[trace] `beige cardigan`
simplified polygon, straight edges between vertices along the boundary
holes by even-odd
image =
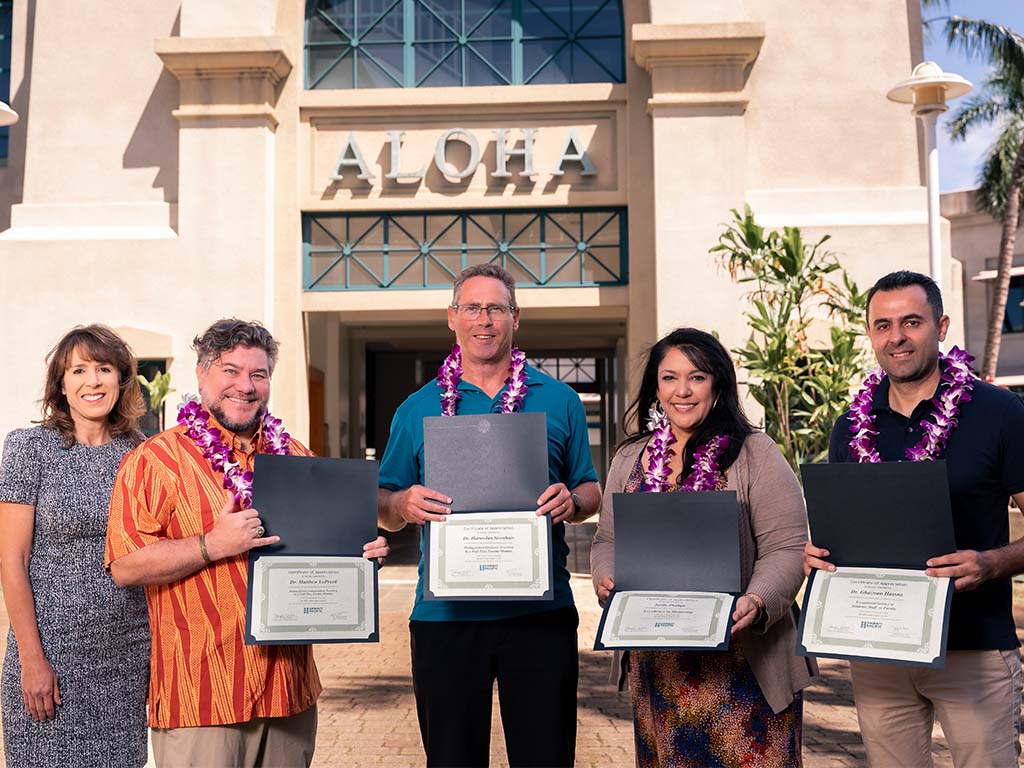
[[[754,592],[765,600],[767,618],[733,637],[732,642],[740,644],[768,703],[777,714],[792,702],[793,694],[806,687],[817,670],[814,660],[795,656],[797,607],[793,601],[803,581],[802,554],[807,537],[807,518],[801,489],[795,476],[772,439],[762,433],[754,433],[746,439],[736,460],[728,470],[728,489],[736,491],[741,514],[740,547],[741,585],[743,592]],[[591,555],[592,576],[595,587],[605,575],[614,575],[614,517],[613,494],[622,492],[639,453],[645,448],[645,440],[623,446],[614,456],[606,482],[603,505]],[[614,668],[619,669],[620,657],[617,653]]]

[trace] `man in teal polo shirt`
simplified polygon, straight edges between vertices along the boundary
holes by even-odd
[[[509,411],[546,413],[550,486],[537,499],[537,513],[551,515],[554,559],[554,602],[478,601],[423,601],[423,562],[421,556],[415,604],[410,623],[413,680],[419,721],[428,766],[480,766],[488,764],[493,683],[496,678],[507,752],[511,766],[570,766],[574,761],[578,667],[577,636],[578,617],[569,584],[564,522],[581,522],[599,511],[602,497],[590,454],[585,411],[574,390],[529,366],[512,368],[521,353],[513,348],[512,337],[519,324],[520,310],[515,301],[515,283],[509,272],[493,264],[466,268],[455,280],[453,302],[448,309],[448,324],[461,351],[461,376],[447,376],[447,386],[431,381],[405,401],[396,412],[380,469],[379,521],[382,528],[396,532],[408,523],[443,522],[450,512],[448,496],[423,486],[423,417],[442,415],[442,394],[458,414],[482,414]]]

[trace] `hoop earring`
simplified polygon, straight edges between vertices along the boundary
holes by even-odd
[[[720,396],[716,394],[716,396],[711,409],[713,411],[717,405]]]

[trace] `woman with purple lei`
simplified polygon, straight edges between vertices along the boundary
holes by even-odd
[[[604,604],[614,587],[614,494],[624,492],[670,492],[735,491],[741,514],[741,582],[744,592],[736,601],[729,651],[630,651],[625,659],[617,654],[615,668],[628,676],[633,707],[637,766],[661,766],[754,765],[766,768],[800,765],[801,755],[802,689],[808,685],[813,671],[807,660],[794,656],[796,625],[795,596],[802,582],[802,552],[808,522],[798,481],[772,440],[751,426],[740,406],[734,366],[726,350],[710,333],[681,327],[659,341],[649,351],[637,397],[627,410],[623,422],[634,427],[613,458],[606,484],[603,509],[591,556],[592,575],[599,601]]]

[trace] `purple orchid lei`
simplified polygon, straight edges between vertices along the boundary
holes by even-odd
[[[693,470],[681,485],[682,491],[714,491],[718,484],[720,475],[719,460],[731,441],[727,435],[719,435],[712,438],[704,445],[697,448],[694,453]]]
[[[644,475],[643,492],[665,492],[669,486],[670,462],[675,453],[670,446],[676,442],[669,418],[656,406],[652,406],[649,412],[648,428],[651,432],[652,436],[648,444],[648,467]]]
[[[649,463],[644,475],[643,492],[666,492],[669,487],[670,462],[675,453],[670,447],[676,440],[669,420],[662,410],[651,407],[648,426],[653,435],[648,445]],[[730,441],[724,434],[712,438],[706,443],[695,450],[692,470],[680,487],[682,491],[690,492],[713,491],[717,487],[720,475],[719,462]]]
[[[932,412],[919,423],[925,434],[916,445],[906,450],[905,459],[912,461],[933,461],[944,452],[950,434],[957,425],[957,417],[961,403],[970,402],[975,376],[971,364],[975,358],[966,352],[954,346],[946,355],[940,355],[940,391],[931,399]],[[876,370],[866,379],[862,388],[853,399],[849,415],[851,439],[849,443],[852,457],[859,463],[880,463],[882,459],[876,445],[877,432],[874,428],[875,420],[871,412],[873,399],[884,376],[880,370]]]
[[[456,415],[459,401],[461,397],[458,388],[462,373],[461,347],[456,343],[452,348],[451,352],[439,368],[436,381],[441,390],[442,415],[447,416]],[[527,390],[525,368],[527,358],[525,353],[512,346],[510,374],[501,397],[502,413],[514,413],[520,409]]]
[[[251,508],[253,472],[243,471],[238,463],[233,461],[231,449],[221,438],[221,430],[209,427],[210,414],[202,408],[197,398],[187,395],[179,408],[178,423],[186,427],[185,434],[195,442],[214,471],[224,473],[223,488],[232,491],[240,509]],[[285,431],[281,420],[267,412],[263,415],[261,424],[264,453],[279,455],[290,455],[289,441],[291,436]]]

